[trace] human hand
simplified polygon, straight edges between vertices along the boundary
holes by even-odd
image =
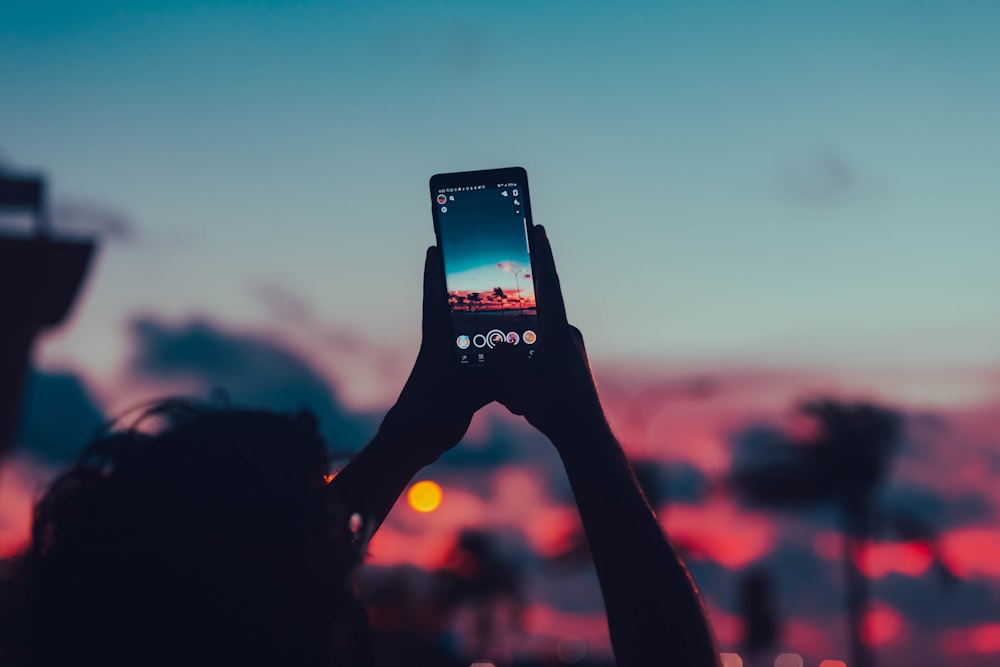
[[[543,227],[537,226],[530,230],[532,243],[532,261],[538,307],[539,331],[536,356],[530,359],[512,346],[500,343],[494,351],[495,367],[501,383],[498,400],[514,413],[525,416],[527,421],[549,437],[557,448],[579,434],[605,431],[609,428],[600,402],[580,331],[569,324],[549,240]]]
[[[453,354],[447,302],[444,297],[443,269],[440,250],[434,246],[428,248],[425,261],[422,316],[422,341],[413,369],[396,403],[388,412],[379,434],[401,438],[410,453],[419,458],[422,465],[430,464],[461,440],[477,410],[493,400],[493,391],[483,369],[461,368]]]

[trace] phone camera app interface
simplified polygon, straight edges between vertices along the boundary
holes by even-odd
[[[449,304],[456,343],[455,350],[462,364],[474,365],[486,362],[489,353],[497,344],[504,343],[520,348],[533,345],[536,339],[537,317],[534,284],[529,256],[526,222],[520,189],[515,183],[445,188],[434,194],[434,202],[439,208],[438,222]]]

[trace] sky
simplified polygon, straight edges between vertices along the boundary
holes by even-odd
[[[37,347],[38,393],[75,405],[81,426],[156,394],[228,386],[250,403],[316,405],[329,436],[358,445],[398,389],[418,346],[423,250],[434,241],[426,181],[434,173],[521,165],[530,173],[534,222],[545,225],[552,242],[570,319],[584,333],[605,400],[630,453],[688,473],[693,488],[726,472],[741,433],[755,424],[783,424],[798,397],[811,393],[878,399],[946,425],[941,432],[919,431],[914,451],[901,459],[892,487],[945,525],[968,586],[944,603],[914,552],[909,574],[887,570],[877,583],[888,652],[948,650],[952,665],[985,665],[1000,652],[1000,628],[988,623],[1000,597],[995,478],[1000,447],[999,189],[1000,5],[994,2],[791,2],[432,2],[14,2],[0,4],[0,169],[43,172],[49,179],[57,227],[70,234],[98,230],[103,247],[69,322]],[[572,510],[550,483],[559,477],[520,427],[492,413],[474,422],[464,456],[434,472],[446,487],[442,510],[424,518],[394,513],[373,547],[386,568],[419,551],[418,570],[436,562],[429,547],[476,520],[508,530],[525,559],[557,548],[545,541],[572,523]],[[694,574],[703,578],[718,631],[732,645],[734,608],[724,583],[754,558],[772,558],[800,581],[837,587],[827,525],[801,518],[765,516],[694,493],[664,515],[663,524],[701,546]],[[573,623],[606,642],[586,573],[537,580],[536,618],[554,636]],[[837,611],[790,593],[784,603],[797,613],[791,636],[810,656],[838,651]],[[52,474],[44,465],[25,460],[3,472],[5,493],[8,531],[25,530],[32,481]],[[37,452],[55,436],[28,430]],[[538,510],[526,525],[514,525],[526,505]],[[219,361],[219,349],[240,350],[243,356]]]
[[[419,297],[390,288],[419,274],[423,248],[434,240],[423,197],[432,173],[520,164],[532,177],[534,218],[550,230],[571,314],[595,355],[744,360],[823,365],[950,366],[996,362],[1000,319],[993,295],[1000,276],[993,250],[1000,239],[994,183],[1000,138],[993,130],[1000,94],[991,82],[1000,60],[995,3],[753,3],[648,4],[508,3],[471,8],[462,3],[95,3],[5,3],[0,15],[0,82],[3,86],[0,148],[9,163],[50,173],[54,196],[100,202],[130,217],[139,231],[130,252],[109,247],[91,284],[75,336],[106,369],[122,341],[108,330],[135,306],[150,303],[176,313],[194,307],[246,320],[256,316],[247,283],[277,282],[313,300],[329,319],[355,324],[386,343],[401,345],[414,326]],[[383,309],[367,307],[372,287],[384,288]]]
[[[453,201],[442,207],[447,212],[438,212],[446,285],[449,292],[475,292],[488,293],[498,286],[511,295],[517,295],[522,283],[530,297],[531,269],[523,215],[516,215],[510,197],[503,197],[497,189],[488,189],[481,192],[458,193]],[[514,277],[517,270],[527,275]]]

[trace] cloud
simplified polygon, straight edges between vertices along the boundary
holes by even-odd
[[[121,211],[108,205],[81,199],[62,199],[57,202],[52,211],[52,228],[58,232],[97,238],[106,241],[130,243],[135,241],[138,235],[137,226],[131,218]]]
[[[761,561],[774,576],[779,609],[784,618],[808,617],[821,619],[835,617],[843,612],[845,604],[845,593],[841,585],[842,565],[839,561],[820,560],[812,550],[802,545],[786,541],[780,544]]]
[[[291,325],[312,324],[314,319],[312,309],[297,295],[282,285],[266,281],[261,281],[253,284],[250,289],[251,294],[262,304],[272,317]]]
[[[821,149],[806,155],[788,160],[778,168],[778,185],[780,190],[789,200],[804,205],[820,209],[832,208],[847,203],[872,189],[855,164],[842,154],[830,149]]]
[[[800,516],[743,512],[732,499],[710,495],[711,475],[724,471],[737,451],[726,445],[727,433],[751,448],[766,445],[786,416],[774,411],[790,408],[797,389],[809,384],[809,375],[725,373],[670,380],[671,375],[633,377],[612,371],[602,377],[602,395],[609,396],[609,412],[637,444],[629,453],[641,454],[647,486],[663,496],[661,519],[669,533],[695,551],[688,563],[702,593],[725,620],[736,616],[735,590],[742,569],[762,563],[774,573],[779,608],[788,624],[787,642],[802,642],[801,652],[820,658],[827,645],[844,647],[844,597],[840,557],[819,555],[812,544],[819,531],[837,529],[832,511]],[[443,485],[446,499],[438,512],[420,516],[401,501],[372,544],[376,565],[407,567],[420,574],[440,564],[444,549],[458,530],[471,527],[491,531],[528,573],[530,604],[552,611],[546,633],[571,635],[576,617],[601,618],[598,590],[591,566],[559,569],[549,557],[580,527],[564,471],[551,445],[532,428],[495,405],[478,415],[463,443],[420,474]],[[160,382],[187,381],[207,392],[216,387],[226,389],[235,402],[289,410],[307,405],[317,413],[332,442],[360,445],[374,430],[374,416],[345,404],[342,385],[330,380],[359,364],[377,364],[377,356],[361,337],[322,323],[308,303],[277,284],[258,283],[253,291],[274,321],[293,329],[314,331],[294,338],[228,327],[203,316],[173,323],[153,316],[137,317],[130,325],[136,348],[130,365],[132,374]],[[952,547],[965,561],[964,578],[953,591],[942,590],[932,573],[907,577],[891,571],[872,582],[876,598],[915,628],[968,627],[988,619],[989,610],[998,608],[998,582],[988,558],[996,543],[987,530],[997,522],[988,464],[953,445],[966,432],[952,412],[936,414],[935,437],[903,456],[885,496],[888,502],[911,509],[942,529],[960,528],[966,532],[945,532],[945,551]],[[983,419],[977,428],[977,444],[995,430],[996,422]],[[975,452],[1000,457],[1000,448],[982,446]],[[939,480],[930,486],[915,470]],[[981,477],[967,477],[970,468],[981,469]]]
[[[905,610],[905,614],[912,623],[924,629],[946,628],[959,628],[987,621],[995,620],[997,611],[1000,607],[1000,588],[994,580],[979,578],[961,581],[955,586],[943,589],[932,572],[923,577],[915,578],[898,575],[890,575],[878,581],[876,588],[879,597],[898,609]]]
[[[366,354],[373,351],[370,345],[362,335],[349,329],[331,327],[322,322],[308,303],[291,290],[277,283],[265,281],[261,281],[251,285],[250,292],[274,320],[280,322],[286,326],[304,329],[317,338],[319,342],[340,352],[348,354]]]
[[[91,237],[106,241],[121,242],[134,242],[137,237],[137,226],[129,216],[112,206],[85,199],[69,198],[60,198],[51,206],[49,211],[51,228],[58,233],[66,233],[76,236]],[[36,174],[35,170],[23,171],[12,163],[2,151],[0,151],[0,174]],[[45,194],[50,194],[47,188]]]
[[[464,471],[471,469],[495,470],[502,464],[515,462],[546,470],[557,466],[561,471],[561,465],[549,441],[521,418],[511,416],[502,408],[491,406],[475,418],[477,422],[463,440],[461,445],[444,454],[439,463],[446,467]]]
[[[904,481],[887,488],[882,495],[883,501],[892,507],[904,509],[932,527],[940,529],[987,523],[996,518],[996,508],[992,499],[977,490],[965,488],[958,488],[950,495],[939,494]]]
[[[344,402],[356,406],[384,406],[387,399],[395,396],[406,377],[412,360],[403,358],[396,348],[379,344],[355,329],[330,323],[304,298],[291,289],[277,282],[258,279],[247,288],[251,296],[264,310],[270,321],[281,333],[286,345],[293,341],[299,349],[310,350],[312,362],[319,372],[335,379]]]
[[[448,71],[459,77],[472,77],[481,71],[487,58],[487,42],[483,28],[468,23],[438,22],[435,26],[435,39],[427,40],[422,36],[414,37],[412,31],[401,27],[389,27],[377,43],[380,54],[390,65],[404,67],[411,66],[430,67],[437,71]]]
[[[33,370],[27,380],[21,421],[17,441],[22,449],[53,463],[67,463],[78,455],[105,420],[103,412],[82,378],[72,371],[48,372]]]
[[[130,371],[141,378],[165,381],[182,380],[194,381],[204,392],[223,390],[234,403],[290,411],[306,408],[315,413],[331,446],[336,450],[357,449],[373,434],[376,423],[372,416],[349,411],[340,400],[335,390],[303,355],[280,341],[260,334],[229,331],[205,319],[196,318],[177,324],[170,324],[152,316],[136,317],[130,326],[136,349],[130,362]]]
[[[467,25],[454,25],[436,40],[440,43],[443,49],[442,60],[458,74],[471,77],[481,69],[484,58],[485,42],[482,32],[477,27]]]

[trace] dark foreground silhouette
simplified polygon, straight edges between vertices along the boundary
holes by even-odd
[[[531,361],[504,344],[496,348],[493,367],[464,369],[453,362],[439,252],[429,248],[425,271],[422,345],[411,375],[373,440],[328,484],[330,460],[314,419],[307,413],[288,415],[172,400],[153,407],[137,420],[100,438],[56,481],[37,507],[31,543],[24,556],[4,565],[0,614],[0,665],[25,667],[65,665],[316,665],[360,667],[375,664],[377,653],[354,583],[367,541],[415,474],[461,440],[476,410],[496,399],[548,436],[564,464],[581,516],[602,591],[615,658],[622,667],[717,665],[719,659],[700,600],[683,564],[661,530],[605,418],[579,332],[568,323],[548,240],[541,227],[532,229],[540,330],[538,354]],[[423,664],[414,654],[404,664]]]

